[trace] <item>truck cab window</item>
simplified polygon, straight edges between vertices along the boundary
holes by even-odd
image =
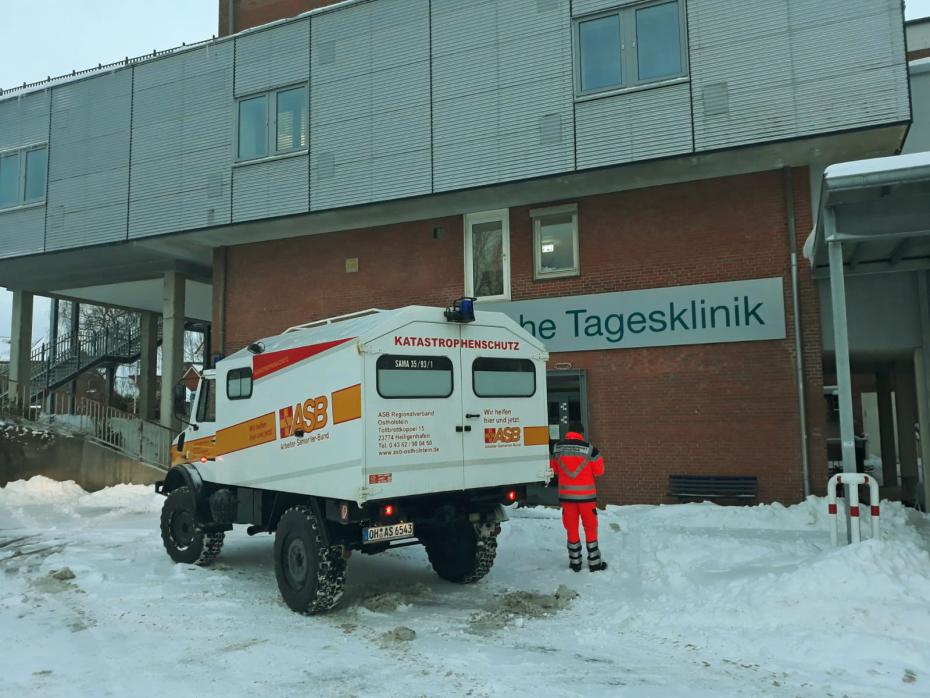
[[[252,369],[248,367],[230,370],[227,375],[227,397],[231,400],[247,399],[251,397],[252,393]]]
[[[532,361],[527,359],[492,358],[482,357],[474,360],[473,365],[473,384],[474,394],[479,397],[532,397],[536,391],[536,376],[535,367]]]
[[[197,409],[197,423],[215,422],[216,418],[215,401],[215,380],[211,379],[204,379],[202,385],[199,397]]]
[[[377,391],[382,398],[447,398],[453,394],[453,366],[450,358],[443,356],[416,356],[384,355],[379,357],[376,365],[377,373]]]

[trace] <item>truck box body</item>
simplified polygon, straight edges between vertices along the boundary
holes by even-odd
[[[535,482],[548,478],[548,443],[545,362],[548,356],[540,342],[503,314],[477,311],[474,323],[447,322],[440,309],[413,306],[299,327],[261,342],[257,353],[246,348],[216,363],[213,381],[203,380],[195,403],[196,431],[188,430],[174,455],[175,463],[194,462],[204,481],[358,502]]]

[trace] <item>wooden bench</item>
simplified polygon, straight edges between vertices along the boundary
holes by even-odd
[[[706,500],[729,499],[749,501],[757,499],[758,484],[756,476],[722,476],[700,475],[670,475],[668,496],[677,498],[681,501],[690,500]]]

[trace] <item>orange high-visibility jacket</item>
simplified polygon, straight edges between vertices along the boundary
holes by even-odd
[[[561,501],[586,502],[596,500],[596,491],[595,478],[604,474],[604,462],[597,450],[590,443],[586,442],[581,434],[569,431],[554,447],[550,466],[558,478],[558,496]]]

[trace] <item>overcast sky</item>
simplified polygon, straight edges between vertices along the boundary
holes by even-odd
[[[0,0],[0,25],[3,29],[0,44],[0,86],[9,87],[120,59],[207,38],[217,32],[218,1],[212,0]],[[5,339],[10,333],[10,294],[0,290],[0,356],[5,356],[8,349]],[[42,337],[47,333],[48,303],[37,298],[34,337]],[[930,15],[930,0],[907,0],[907,19]]]

